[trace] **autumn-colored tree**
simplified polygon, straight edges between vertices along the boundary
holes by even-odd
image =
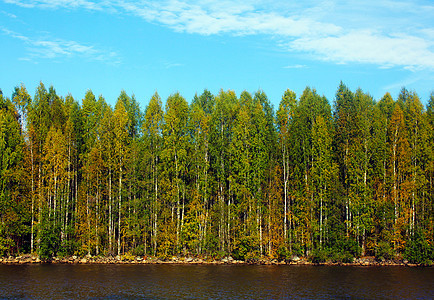
[[[409,173],[410,157],[408,141],[407,137],[403,112],[400,105],[396,105],[390,120],[389,129],[389,150],[391,154],[390,158],[391,186],[391,200],[393,204],[393,235],[392,239],[395,251],[399,251],[403,245],[404,242],[402,232],[405,220],[404,213],[405,205],[408,201],[409,193]]]
[[[118,227],[117,248],[117,252],[119,256],[121,252],[121,239],[123,234],[122,221],[122,200],[124,192],[123,189],[123,180],[125,175],[126,169],[126,162],[129,152],[130,140],[128,134],[128,115],[122,100],[122,92],[120,97],[119,97],[115,107],[114,114],[114,146],[115,164],[118,177]]]
[[[244,90],[238,98],[234,91],[221,91],[215,96],[207,90],[193,98],[190,105],[178,92],[169,96],[164,109],[158,92],[152,96],[143,114],[135,97],[122,90],[114,107],[88,90],[80,103],[71,96],[60,97],[52,86],[47,89],[40,82],[32,100],[23,84],[16,87],[10,99],[0,93],[0,255],[32,252],[44,259],[65,255],[152,255],[157,256],[188,255],[218,258],[226,256],[252,261],[262,258],[292,259],[296,256],[307,256],[313,261],[351,261],[357,255],[374,255],[378,258],[392,259],[396,255],[418,263],[433,261],[434,129],[434,93],[430,97],[426,110],[416,93],[403,89],[395,102],[388,92],[378,102],[360,89],[353,92],[343,82],[339,85],[332,110],[328,100],[311,88],[306,88],[298,99],[291,90],[285,91],[276,114],[266,94],[260,90],[253,95]]]
[[[215,108],[212,114],[211,123],[211,143],[210,147],[211,161],[211,166],[216,183],[215,201],[216,203],[215,208],[217,228],[216,236],[218,241],[218,248],[220,252],[231,253],[233,246],[232,240],[234,230],[233,221],[234,203],[232,195],[233,191],[230,186],[229,181],[230,172],[229,157],[229,148],[232,138],[232,129],[236,113],[236,108],[238,100],[236,94],[232,91],[226,91],[221,90],[215,99]]]
[[[105,238],[107,243],[106,248],[108,254],[115,254],[114,245],[116,239],[115,222],[115,186],[114,188],[116,166],[115,145],[115,136],[114,129],[115,123],[113,109],[109,106],[104,108],[100,129],[104,174],[103,186],[104,188],[104,197],[105,201],[104,210],[106,214],[104,218],[105,222],[104,229],[106,235]]]
[[[279,108],[276,115],[276,120],[279,133],[279,141],[281,152],[281,161],[283,173],[283,193],[284,191],[283,200],[283,228],[284,242],[289,244],[289,251],[292,252],[292,231],[287,229],[292,227],[292,220],[291,199],[289,191],[289,184],[292,172],[291,171],[291,157],[290,144],[292,127],[294,120],[294,113],[297,103],[296,94],[292,91],[288,89],[285,92],[279,105]]]
[[[10,100],[0,95],[0,255],[5,255],[22,251],[24,244],[22,239],[28,234],[28,229],[25,225],[26,220],[29,215],[29,211],[22,193],[27,191],[23,187],[24,183],[24,140],[21,134],[21,126],[19,120],[19,114]]]
[[[211,117],[214,107],[214,98],[210,92],[205,90],[203,94],[194,98],[190,108],[189,129],[191,133],[191,154],[190,159],[192,184],[190,188],[190,192],[192,200],[188,212],[188,217],[185,222],[184,235],[188,233],[189,237],[183,238],[185,242],[190,244],[189,250],[196,252],[197,255],[201,254],[205,247],[210,224],[210,201],[211,187],[209,174],[210,168],[210,141]]]

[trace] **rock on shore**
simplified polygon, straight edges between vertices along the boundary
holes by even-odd
[[[352,263],[330,262],[315,264],[306,259],[295,256],[288,261],[279,261],[275,259],[270,260],[265,258],[254,261],[244,261],[236,260],[230,256],[226,256],[219,260],[198,258],[194,257],[180,257],[174,256],[168,259],[162,259],[154,257],[142,256],[110,256],[106,257],[102,256],[93,256],[79,257],[75,256],[58,258],[58,256],[46,261],[42,260],[38,257],[27,254],[22,256],[12,257],[12,256],[0,258],[0,264],[38,264],[42,263],[61,264],[246,264],[269,265],[331,265],[366,266],[417,266],[416,264],[412,264],[405,260],[377,260],[373,257],[364,257],[355,259]]]

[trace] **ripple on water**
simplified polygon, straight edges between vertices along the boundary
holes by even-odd
[[[434,299],[434,268],[414,268],[391,266],[376,267],[332,266],[275,266],[227,265],[0,265],[0,298],[27,299],[68,299],[75,298],[98,299],[196,299],[200,298],[223,299],[257,299],[308,298],[367,298],[412,299],[417,298]]]

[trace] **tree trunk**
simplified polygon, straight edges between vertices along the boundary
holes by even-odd
[[[31,253],[35,252],[34,251],[34,197],[35,193],[34,180],[34,162],[33,145],[32,140],[30,137],[30,141],[31,163],[31,193],[32,191],[31,200],[32,200],[31,207]]]
[[[178,165],[178,161],[176,151],[175,152],[175,169],[176,179],[175,177],[176,183],[177,194],[176,211],[177,218],[176,227],[176,244],[177,252],[175,253],[178,253],[179,242],[180,222],[180,193],[179,182]]]
[[[320,200],[320,229],[320,249],[322,249],[323,237],[323,191],[321,191]]]
[[[88,251],[88,255],[90,255],[91,236],[90,218],[89,199],[89,173],[87,172],[87,182],[86,201],[86,216],[88,227],[87,235],[88,237],[88,245],[87,249]]]
[[[284,184],[284,241],[286,244],[287,236],[287,213],[288,215],[287,208],[287,201],[288,197],[287,193],[288,175],[287,164],[286,159],[287,161],[286,152],[286,146],[284,146],[283,154],[283,158]]]
[[[157,167],[158,159],[157,161],[157,156],[155,156],[155,163],[153,166],[153,173],[155,189],[154,208],[154,215],[153,234],[153,250],[155,256],[156,254],[157,245],[158,223],[158,214],[157,216],[158,208],[158,184]]]
[[[117,243],[118,248],[117,251],[118,255],[120,255],[121,231],[121,213],[122,195],[122,160],[120,161],[119,174],[119,191],[118,198],[119,196],[118,205],[118,217],[119,215],[118,222],[118,245]]]
[[[113,252],[112,243],[112,229],[113,225],[112,218],[112,196],[111,194],[112,190],[111,167],[109,167],[109,180],[108,184],[109,188],[109,202],[108,200],[109,208],[109,226],[108,230],[109,240],[109,252],[111,253]]]
[[[96,255],[100,254],[99,253],[99,235],[98,231],[99,215],[99,177],[97,173],[97,184],[96,203],[96,210],[95,229],[96,247]]]

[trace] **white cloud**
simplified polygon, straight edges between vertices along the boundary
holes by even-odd
[[[178,32],[204,35],[227,34],[234,35],[262,35],[268,37],[278,37],[279,45],[290,51],[308,55],[316,59],[338,63],[354,63],[373,64],[383,68],[396,66],[412,70],[427,68],[434,69],[434,24],[432,20],[434,6],[424,1],[404,1],[376,0],[358,1],[354,0],[344,1],[331,0],[318,2],[311,0],[306,1],[301,4],[285,1],[257,0],[236,1],[226,0],[196,0],[192,1],[176,0],[150,1],[115,0],[101,1],[79,0],[72,1],[62,0],[6,0],[5,2],[27,7],[53,8],[82,8],[90,10],[106,10],[111,13],[135,15],[149,22],[167,27]],[[62,48],[46,45],[59,53],[66,50]]]
[[[6,28],[0,27],[0,31],[9,36],[22,41],[26,44],[30,57],[24,57],[19,60],[23,60],[50,59],[65,57],[71,57],[78,56],[92,60],[100,61],[112,64],[118,64],[120,61],[117,54],[114,52],[109,52],[97,49],[93,46],[81,44],[75,41],[71,41],[59,39],[40,38],[34,39],[12,31]]]
[[[21,40],[25,42],[29,42],[31,40],[28,37],[21,35],[6,28],[0,27],[0,30],[5,34],[14,38]]]
[[[391,1],[376,1],[360,2],[350,1],[347,5],[333,1],[324,1],[307,8],[299,6],[284,10],[285,4],[274,4],[273,9],[267,9],[267,1],[251,1],[246,4],[230,1],[178,1],[148,2],[137,4],[126,0],[120,1],[123,9],[148,21],[161,24],[180,32],[205,35],[220,34],[278,36],[281,44],[290,51],[309,54],[316,59],[338,63],[360,63],[375,64],[382,68],[397,66],[412,70],[423,68],[434,68],[434,43],[432,27],[418,23],[418,19],[423,19],[424,12],[419,10],[417,3],[400,1],[395,7]],[[400,20],[395,14],[388,16],[387,9],[391,8],[403,16]],[[421,5],[425,12],[433,11],[433,6]],[[414,21],[409,25],[407,17]],[[353,12],[359,10],[359,15]]]
[[[75,41],[53,40],[37,40],[31,42],[32,48],[32,52],[37,53],[39,57],[48,58],[53,58],[61,56],[84,55],[89,57],[93,56],[98,52],[91,46],[87,46],[79,44]]]
[[[100,9],[105,6],[106,1],[96,2],[98,1],[75,0],[4,0],[4,2],[10,4],[14,4],[26,8],[33,8],[37,7],[44,8],[49,8],[53,9],[62,7],[63,8],[84,8],[93,10]]]
[[[165,68],[168,69],[177,67],[181,67],[185,65],[184,64],[178,63],[173,63],[165,62],[164,65]]]
[[[400,90],[404,87],[410,87],[417,83],[419,86],[422,85],[424,90],[429,94],[418,94],[422,99],[429,96],[429,95],[432,90],[432,82],[434,82],[434,74],[427,70],[423,70],[419,72],[415,72],[408,74],[405,78],[401,78],[394,82],[392,81],[391,83],[384,86],[381,89],[383,93],[388,92],[394,93],[398,94]]]
[[[16,15],[2,10],[1,9],[0,13],[6,16],[7,16],[12,19],[16,19],[17,17]]]
[[[310,52],[318,58],[323,60],[341,63],[353,63],[351,62],[376,64],[384,67],[403,66],[409,69],[415,69],[423,67],[434,68],[434,53],[430,48],[433,44],[420,37],[404,35],[399,35],[387,36],[368,31],[351,31],[345,34],[337,36],[317,38],[299,38],[287,44],[289,49],[302,52]]]
[[[118,1],[119,6],[126,11],[130,13],[138,16],[150,22],[159,23],[180,32],[207,35],[227,33],[238,35],[246,35],[259,34],[292,36],[326,34],[335,34],[342,30],[340,27],[330,23],[326,23],[318,22],[308,17],[288,16],[282,15],[274,11],[265,11],[257,10],[255,6],[231,1],[191,1],[187,3],[182,1],[142,2],[139,4],[129,1]]]
[[[293,65],[289,65],[282,68],[289,69],[298,69],[307,68],[307,66],[305,65],[300,64],[297,64]]]

